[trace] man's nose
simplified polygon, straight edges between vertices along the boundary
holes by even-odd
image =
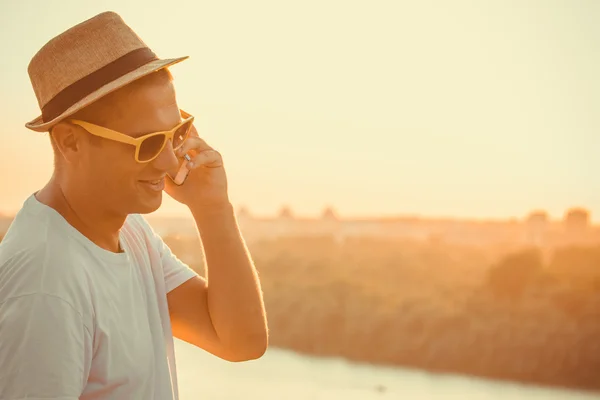
[[[179,165],[179,161],[175,154],[171,140],[168,140],[159,155],[153,161],[154,167],[157,169],[165,172],[176,171]]]

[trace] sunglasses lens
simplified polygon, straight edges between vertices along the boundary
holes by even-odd
[[[153,158],[160,152],[163,147],[166,137],[163,133],[159,135],[152,136],[144,140],[141,144],[139,149],[139,153],[138,157],[141,162],[147,161]]]
[[[189,121],[188,122],[179,127],[174,134],[173,139],[173,148],[176,149],[180,147],[187,138],[191,129],[192,123],[193,122]]]

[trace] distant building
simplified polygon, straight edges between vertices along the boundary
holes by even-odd
[[[582,208],[574,208],[567,211],[564,220],[564,225],[565,229],[568,234],[579,235],[587,233],[590,227],[590,213],[586,210]]]
[[[294,218],[291,209],[287,206],[283,206],[285,207],[282,207],[279,213],[279,219],[289,220]]]
[[[323,220],[327,220],[331,221],[332,220],[336,221],[339,219],[337,215],[337,214],[332,207],[326,207],[321,216],[322,221]]]
[[[530,213],[527,219],[527,224],[533,226],[546,227],[549,221],[549,217],[546,211],[538,210],[539,211],[534,211]]]
[[[525,239],[526,243],[531,245],[538,246],[542,246],[546,244],[548,230],[549,228],[549,218],[548,213],[544,211],[538,210],[530,213],[525,222]]]

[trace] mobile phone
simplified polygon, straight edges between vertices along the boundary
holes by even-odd
[[[167,173],[169,177],[173,182],[175,184],[179,186],[183,185],[190,171],[186,165],[191,161],[190,155],[186,154],[182,157],[177,157],[181,160],[177,169],[177,170]]]

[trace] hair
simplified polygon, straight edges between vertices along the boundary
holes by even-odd
[[[99,99],[93,103],[72,114],[69,118],[76,119],[92,123],[98,125],[103,125],[113,117],[115,112],[113,105],[115,99],[123,96],[127,96],[133,90],[141,85],[158,82],[166,79],[171,83],[174,78],[168,68],[164,68],[140,78]],[[56,172],[60,169],[60,154],[55,141],[52,135],[52,127],[49,132],[49,136],[54,155],[54,168]],[[94,145],[101,146],[101,139],[90,134],[90,142]]]

